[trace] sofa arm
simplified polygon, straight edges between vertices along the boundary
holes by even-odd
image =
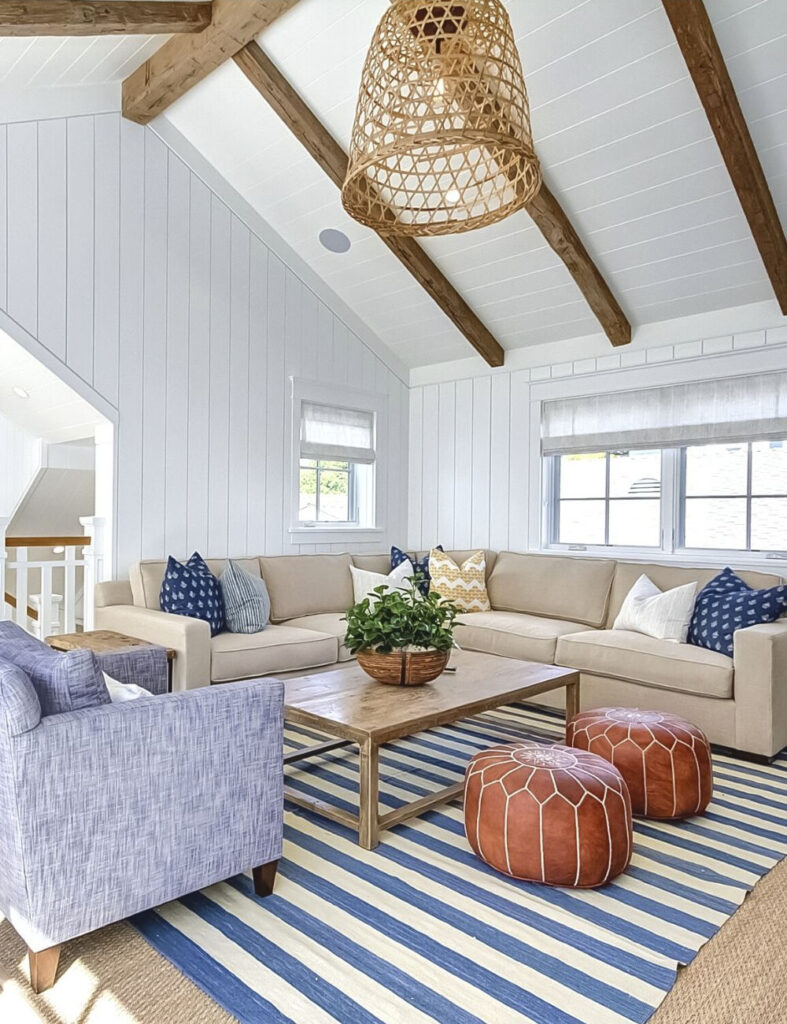
[[[116,605],[95,609],[96,628],[109,629],[176,651],[173,667],[173,691],[180,691],[209,686],[211,681],[211,643],[210,628],[207,622],[193,618],[130,605]]]
[[[736,716],[736,746],[742,750],[771,757],[787,745],[787,618],[772,623],[757,625],[736,631],[734,635],[734,677]]]
[[[22,831],[22,853],[28,898],[27,911],[16,925],[31,948],[45,948],[278,858],[281,852],[283,808],[283,683],[266,678],[48,716],[34,729],[12,739],[17,812]]]

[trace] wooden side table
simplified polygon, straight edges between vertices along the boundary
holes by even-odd
[[[64,652],[79,649],[89,649],[96,653],[116,653],[133,647],[156,646],[146,641],[111,630],[96,630],[84,632],[77,632],[46,637],[45,642],[55,650]],[[167,648],[168,670],[168,691],[172,692],[172,668],[176,650]]]

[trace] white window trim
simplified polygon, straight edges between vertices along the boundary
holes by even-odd
[[[701,564],[718,565],[720,561],[732,561],[744,565],[770,565],[771,571],[787,562],[787,552],[722,548],[693,548],[680,546],[677,542],[682,533],[683,499],[681,448],[662,449],[661,546],[627,546],[559,543],[548,539],[553,535],[552,522],[556,506],[555,484],[552,457],[542,457],[542,492],[544,496],[544,513],[540,549],[546,552],[572,553],[592,557],[607,557],[655,561],[665,558]]]
[[[302,543],[356,543],[365,536],[371,541],[385,533],[384,513],[387,506],[387,468],[389,442],[387,426],[387,395],[373,392],[298,378],[290,376],[290,414],[287,425],[286,451],[290,452],[289,465],[290,481],[289,486],[290,502],[288,535]],[[304,400],[324,405],[343,406],[371,412],[375,415],[375,437],[374,492],[372,500],[373,522],[306,525],[298,520],[300,451],[300,424],[301,404]]]

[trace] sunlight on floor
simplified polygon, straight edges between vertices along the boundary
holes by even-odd
[[[45,1015],[36,1010],[35,997],[27,983],[11,979],[4,979],[0,985],[0,1021],[16,1024],[35,1024],[54,1019],[60,1024],[135,1024],[136,1019],[111,992],[99,989],[99,983],[91,971],[78,961],[59,974],[55,987],[37,997],[48,1006],[49,1013]],[[27,962],[25,957],[17,966],[21,974],[28,978]]]

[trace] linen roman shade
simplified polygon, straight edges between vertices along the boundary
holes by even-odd
[[[787,437],[787,371],[690,383],[617,393],[548,401],[542,405],[542,455],[552,455],[599,451],[662,448],[742,440],[775,440]]]
[[[372,464],[375,460],[375,419],[374,412],[322,405],[304,400],[301,405],[300,440],[300,453],[302,457],[332,460],[345,460]]]

